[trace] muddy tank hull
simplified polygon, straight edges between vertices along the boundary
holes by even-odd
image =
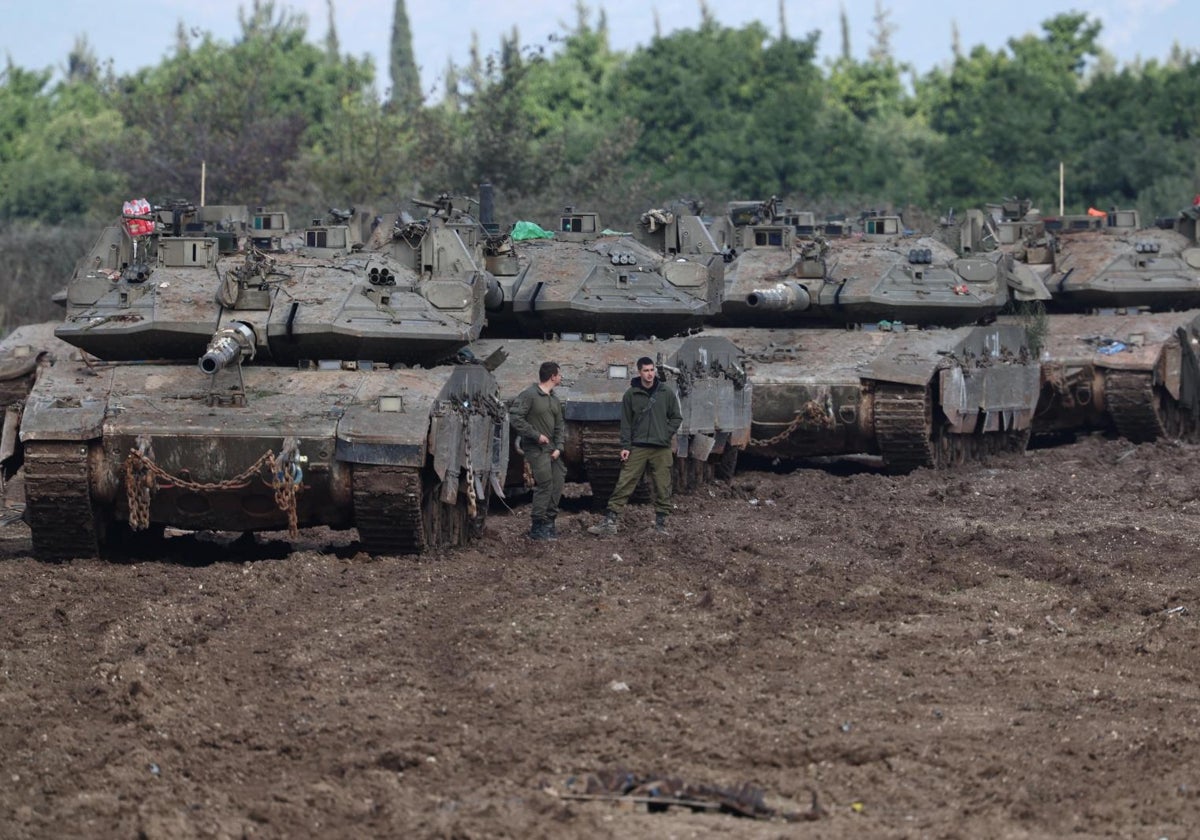
[[[357,528],[364,549],[375,554],[409,553],[463,544],[479,532],[493,482],[507,467],[507,417],[491,375],[477,366],[415,370],[365,369],[307,370],[250,366],[205,377],[190,365],[58,364],[47,370],[30,393],[21,422],[27,508],[35,555],[43,560],[95,556],[127,536],[168,526],[188,530],[257,531],[310,527]]]
[[[502,349],[508,358],[494,371],[502,394],[507,402],[536,380],[539,363],[557,361],[564,372],[564,381],[555,391],[563,402],[566,428],[566,450],[563,455],[569,481],[590,483],[595,501],[604,503],[615,486],[620,469],[619,427],[622,397],[636,374],[636,360],[643,355],[656,359],[665,381],[679,393],[683,422],[677,435],[673,488],[684,493],[715,477],[730,478],[735,470],[738,454],[749,441],[752,387],[740,367],[740,350],[720,337],[694,336],[652,341],[509,340],[489,339],[474,343],[471,348],[480,358]],[[514,449],[507,482],[516,488],[526,484],[523,457]]]
[[[744,350],[746,371],[754,384],[752,438],[746,452],[759,456],[786,459],[864,454],[881,456],[888,468],[901,472],[920,467],[943,468],[989,453],[1024,449],[1038,395],[1038,367],[1028,354],[1025,330],[1012,326],[995,326],[899,331],[816,329],[719,329],[707,331],[725,337]]]
[[[1082,314],[1053,314],[1043,319],[1040,353],[1041,391],[1033,426],[1036,435],[1098,431],[1115,432],[1136,443],[1166,438],[1197,439],[1200,431],[1200,366],[1197,362],[1197,349],[1200,345],[1200,309],[1176,313]]]

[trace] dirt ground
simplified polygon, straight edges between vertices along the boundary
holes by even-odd
[[[352,534],[308,533],[298,543],[176,536],[156,561],[43,564],[30,559],[29,531],[19,522],[0,532],[0,838],[54,837],[757,838],[1185,838],[1200,826],[1200,687],[1196,675],[1200,613],[1200,447],[1092,438],[959,469],[892,477],[862,466],[750,472],[679,502],[669,538],[650,535],[651,509],[631,508],[619,536],[602,540],[583,531],[596,517],[581,498],[568,503],[557,544],[529,543],[527,504],[491,514],[482,544],[443,555],[372,560],[357,552]],[[695,806],[649,807],[640,799],[573,798],[622,773],[674,793]],[[762,819],[731,814],[735,800]]]

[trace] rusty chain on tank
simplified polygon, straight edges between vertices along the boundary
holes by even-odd
[[[828,414],[811,399],[805,406],[795,412],[794,417],[786,428],[772,437],[765,439],[750,439],[750,445],[761,447],[767,447],[782,442],[808,421],[808,423],[819,428],[830,428],[833,423]]]
[[[464,429],[464,456],[466,463],[467,503],[467,510],[469,518],[474,519],[478,516],[477,496],[475,489],[474,476],[471,452],[470,416],[465,413],[461,415]]]
[[[285,438],[283,449],[278,458],[274,458],[270,450],[265,455],[272,458],[272,484],[276,505],[288,516],[289,536],[295,538],[298,533],[298,515],[296,503],[296,493],[300,483],[300,469],[298,461],[298,445],[294,438]]]
[[[792,421],[784,430],[769,438],[765,439],[751,439],[750,444],[754,446],[766,447],[779,443],[788,437],[799,427],[805,417],[801,412],[797,411]]]
[[[288,515],[289,532],[294,538],[298,531],[298,516],[296,506],[296,494],[298,485],[295,461],[284,452],[277,461],[274,451],[268,450],[251,466],[235,477],[218,482],[204,483],[172,475],[160,467],[147,455],[132,448],[125,463],[125,473],[130,525],[135,531],[147,529],[150,523],[150,498],[152,490],[161,483],[201,493],[212,491],[235,490],[243,489],[267,467],[271,474],[263,481],[274,489],[276,505]]]

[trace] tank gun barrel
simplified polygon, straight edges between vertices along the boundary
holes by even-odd
[[[782,282],[772,287],[753,290],[746,295],[746,303],[749,307],[772,311],[805,311],[811,307],[811,298],[806,288],[802,285],[790,282]]]
[[[255,341],[253,329],[245,323],[237,322],[230,326],[217,330],[211,338],[206,351],[199,361],[200,370],[207,374],[214,374],[232,364],[239,364],[245,359],[252,359],[254,355]]]

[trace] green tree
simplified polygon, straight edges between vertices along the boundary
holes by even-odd
[[[411,30],[404,0],[395,0],[390,45],[390,71],[391,85],[390,102],[392,106],[404,111],[409,111],[419,106],[423,101],[419,72],[415,60]]]
[[[497,51],[484,55],[474,41],[469,65],[447,74],[447,93],[440,106],[421,115],[419,150],[431,159],[419,171],[441,175],[440,187],[456,191],[473,191],[478,181],[487,180],[503,194],[508,212],[549,211],[567,201],[606,211],[596,200],[629,191],[628,156],[639,134],[636,124],[615,112],[608,93],[622,58],[609,48],[607,25],[602,13],[593,26],[589,8],[577,2],[575,26],[553,40],[559,47],[552,53],[540,46],[523,47],[516,29],[502,39]]]
[[[209,202],[252,203],[273,202],[291,164],[306,145],[310,131],[322,132],[374,82],[371,61],[332,60],[325,51],[306,41],[305,18],[275,11],[273,2],[256,2],[249,13],[241,15],[242,36],[231,46],[217,42],[206,32],[195,45],[181,41],[172,57],[123,81],[121,109],[131,129],[130,153],[122,164],[132,185],[161,197],[199,197],[201,162],[207,163]]]
[[[112,167],[124,131],[120,116],[110,105],[106,91],[84,75],[82,81],[65,80],[49,90],[50,71],[28,72],[9,64],[0,75],[0,219],[23,218],[57,222],[86,214],[103,202],[105,197],[115,200],[122,184],[120,173]]]
[[[365,205],[381,210],[394,209],[419,183],[419,167],[414,116],[383,105],[372,92],[346,93],[335,118],[307,132],[308,140],[289,167],[287,180],[280,188],[279,199],[290,207],[312,208],[319,211],[332,204]]]
[[[720,26],[709,15],[696,30],[682,30],[658,39],[630,56],[614,89],[614,103],[643,126],[634,159],[665,192],[687,192],[703,196],[783,194],[808,184],[813,148],[813,118],[821,103],[821,76],[813,63],[816,37],[771,39],[763,25],[754,22],[738,30]]]
[[[965,57],[957,59],[949,73],[935,69],[916,86],[920,108],[933,130],[945,136],[942,144],[933,148],[927,168],[935,180],[932,196],[939,201],[984,201],[1016,193],[1045,202],[1057,185],[1058,161],[1074,162],[1069,136],[1080,118],[1079,101],[1087,59],[1098,54],[1096,43],[1101,26],[1079,13],[1059,15],[1043,23],[1043,37],[1028,36],[1008,41],[1008,52],[976,47]]]

